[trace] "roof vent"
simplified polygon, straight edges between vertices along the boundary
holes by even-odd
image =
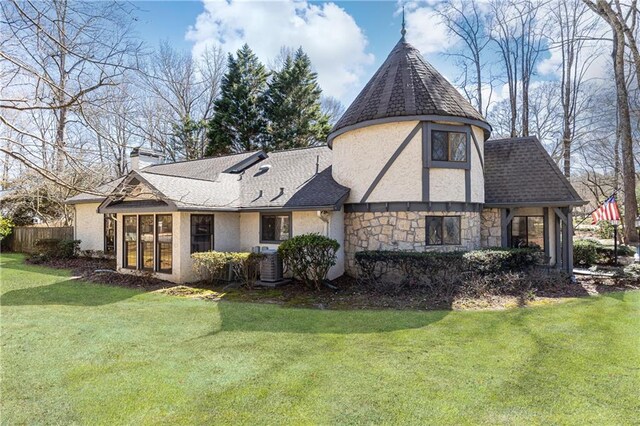
[[[267,172],[272,166],[268,164],[264,164],[266,165],[261,165],[258,170],[254,175],[254,176],[258,176],[263,174]]]

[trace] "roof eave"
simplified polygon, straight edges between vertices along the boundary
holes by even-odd
[[[408,116],[399,116],[379,118],[360,122],[333,130],[327,137],[327,143],[330,149],[332,147],[332,143],[335,138],[345,133],[365,127],[396,122],[417,121],[442,121],[458,123],[477,126],[484,129],[485,139],[489,138],[491,134],[492,128],[487,122],[480,120],[457,116],[439,115],[410,115]]]

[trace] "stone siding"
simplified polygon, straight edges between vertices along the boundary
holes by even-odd
[[[481,248],[501,247],[501,218],[500,209],[483,209],[481,216]]]
[[[365,212],[345,213],[344,217],[345,231],[345,242],[346,272],[352,276],[356,274],[355,261],[355,251],[370,250],[437,251],[472,250],[480,248],[480,213],[474,212],[424,212]],[[425,216],[461,216],[461,245],[430,246],[426,246],[426,225]]]

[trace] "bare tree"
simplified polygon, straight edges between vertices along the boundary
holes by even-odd
[[[113,2],[88,3],[79,1],[55,0],[49,2],[11,1],[0,3],[2,49],[0,53],[2,71],[0,85],[0,122],[9,130],[0,134],[0,151],[24,164],[42,177],[57,183],[61,189],[76,190],[80,179],[72,178],[77,174],[95,174],[96,170],[90,166],[96,159],[95,146],[87,142],[87,124],[84,118],[84,110],[90,106],[99,105],[106,101],[106,89],[117,84],[127,70],[136,69],[141,45],[132,35],[133,11],[131,6]]]
[[[323,96],[321,99],[322,112],[329,117],[329,124],[333,126],[342,116],[346,110],[345,106],[341,101],[334,97],[328,96]]]
[[[599,27],[597,18],[581,0],[553,1],[550,8],[553,24],[550,28],[549,42],[551,51],[560,51],[561,61],[558,67],[560,72],[561,81],[562,125],[562,146],[563,168],[565,176],[569,177],[571,173],[571,163],[572,145],[575,135],[581,101],[579,97],[586,94],[581,90],[586,74],[596,57],[597,52],[589,42],[593,40]]]
[[[529,136],[529,91],[531,80],[541,53],[545,48],[544,42],[545,22],[541,17],[545,0],[491,0],[490,5],[492,17],[491,28],[491,37],[498,49],[508,86],[511,111],[509,119],[510,125],[510,136]],[[521,103],[521,113],[518,115],[518,98]]]
[[[635,27],[636,16],[638,12],[635,0],[631,1],[631,7],[625,7],[617,0],[610,2],[603,0],[583,0],[585,4],[597,14],[610,26],[613,37],[612,55],[614,67],[614,74],[616,87],[618,112],[617,131],[621,146],[622,160],[622,176],[624,195],[624,233],[626,242],[636,242],[635,221],[638,211],[636,192],[636,178],[629,98],[626,76],[625,50],[628,44],[635,46],[631,49],[634,59],[640,59],[633,51],[637,51],[634,37],[629,35],[629,25],[627,21],[631,21],[631,27]],[[640,69],[640,64],[636,63],[636,69]]]
[[[484,85],[491,82],[484,79],[483,72],[486,67],[486,59],[484,54],[491,40],[487,30],[488,18],[486,12],[482,10],[478,0],[463,1],[459,0],[446,0],[436,10],[452,36],[455,35],[464,45],[462,49],[450,54],[460,59],[463,71],[462,86],[469,100],[475,104],[480,115],[485,113],[485,101],[488,106],[490,100],[483,100],[483,93]],[[473,85],[474,89],[471,93],[467,90],[468,85]],[[468,73],[470,67],[472,71]]]
[[[177,51],[165,41],[161,43],[158,50],[147,66],[143,76],[143,88],[150,90],[153,98],[142,103],[142,115],[147,118],[141,121],[139,129],[149,143],[163,150],[172,160],[202,158],[206,147],[206,137],[205,124],[212,116],[214,102],[219,92],[221,80],[225,71],[226,59],[221,49],[215,46],[208,48],[200,58],[195,58],[188,52]],[[158,128],[152,124],[159,119],[166,123]]]

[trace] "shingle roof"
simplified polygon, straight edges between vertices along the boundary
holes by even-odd
[[[393,117],[429,115],[450,116],[480,121],[490,128],[485,119],[433,66],[426,62],[418,50],[403,39],[398,42],[385,61],[335,125],[332,134],[341,129],[371,120]]]
[[[147,167],[131,174],[116,192],[120,194],[127,191],[126,186],[134,185],[139,181],[150,186],[154,190],[152,196],[165,200],[179,210],[197,210],[202,209],[221,210],[247,210],[277,208],[293,209],[314,208],[334,208],[340,206],[350,189],[336,183],[331,176],[331,150],[325,146],[261,154],[256,160],[243,163],[242,167],[231,167],[240,163],[209,162],[216,170],[200,167],[204,160]],[[108,205],[118,208],[118,201],[102,205]],[[177,176],[173,174],[183,172],[188,176]],[[193,163],[199,163],[197,167],[188,167]],[[119,203],[123,208],[132,206]],[[240,161],[251,157],[240,157]]]
[[[267,159],[247,169],[243,178],[241,204],[243,208],[286,207],[292,208],[328,206],[336,205],[348,193],[349,189],[335,182],[331,175],[332,152],[327,146],[290,150],[270,153]],[[272,166],[265,172],[260,172],[260,168],[267,165]]]
[[[506,205],[525,204],[538,204],[547,203],[551,205],[579,205],[585,203],[577,193],[541,144],[535,137],[492,140],[485,142],[485,204]]]
[[[69,204],[92,203],[90,202],[98,203],[103,201],[104,197],[96,195],[85,193],[81,193],[76,195],[65,200],[66,203]],[[105,183],[101,185],[96,188],[96,192],[103,194],[109,194],[123,181],[124,177],[121,177]]]
[[[148,166],[140,170],[146,173],[150,173],[206,180],[215,181],[220,173],[253,156],[258,161],[257,154],[261,153],[261,151],[242,153],[217,157],[212,157],[195,160],[161,164]]]

